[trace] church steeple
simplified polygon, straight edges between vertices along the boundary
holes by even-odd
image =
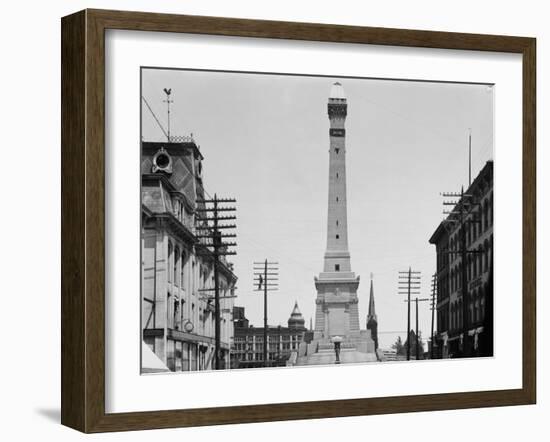
[[[367,320],[367,329],[371,331],[371,337],[375,344],[375,349],[378,349],[378,340],[377,327],[378,329],[377,317],[375,309],[374,293],[373,284],[373,274],[371,273],[370,289],[369,306]]]
[[[370,291],[369,304],[367,322],[372,319],[377,322],[377,317],[375,309],[374,291],[373,286],[373,276],[371,272]]]

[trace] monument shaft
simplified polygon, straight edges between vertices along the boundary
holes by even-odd
[[[360,279],[351,270],[347,224],[347,210],[345,124],[347,113],[347,101],[341,83],[335,83],[331,90],[328,103],[328,114],[330,123],[329,134],[330,143],[329,158],[329,177],[327,231],[327,246],[324,258],[324,269],[315,280],[317,291],[315,329],[315,338],[322,340],[328,340],[335,336],[341,336],[345,338],[358,337],[360,332],[357,291]]]

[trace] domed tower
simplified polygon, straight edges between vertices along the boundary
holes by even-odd
[[[288,328],[290,329],[294,329],[305,330],[305,321],[300,311],[296,300],[293,310],[289,319],[288,320]]]

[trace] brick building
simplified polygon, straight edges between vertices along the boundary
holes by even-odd
[[[305,321],[296,302],[287,323],[288,327],[278,326],[268,326],[268,359],[267,366],[285,366],[292,353],[298,354],[300,343],[312,340],[312,333],[305,328]],[[247,368],[264,367],[263,352],[264,328],[251,326],[245,317],[243,307],[234,307],[234,314],[235,327],[234,332],[234,340],[231,353],[231,360],[232,368]]]
[[[204,197],[202,170],[203,157],[192,137],[181,137],[180,142],[142,142],[141,172],[142,218],[142,300],[141,304],[143,341],[166,366],[171,371],[192,371],[213,369],[215,338],[214,302],[207,298],[213,296],[214,277],[213,272],[213,254],[196,235],[198,224],[195,214]],[[222,366],[228,366],[230,345],[233,334],[232,310],[233,298],[221,298],[220,303],[221,350]],[[219,281],[222,296],[233,295],[237,279],[229,262],[222,260],[219,270]],[[146,372],[145,368],[142,360],[142,372]]]
[[[493,286],[492,282],[493,270],[492,254],[493,250],[493,161],[488,161],[464,194],[465,201],[459,200],[449,216],[436,229],[428,242],[436,246],[437,260],[437,316],[436,357],[479,356],[487,356],[492,355]],[[464,271],[467,287],[467,323],[469,348],[463,349],[464,328],[463,317],[463,294],[462,277]],[[461,203],[466,213],[465,232],[467,256],[466,263],[462,262],[461,245],[461,225],[458,221],[458,214]]]

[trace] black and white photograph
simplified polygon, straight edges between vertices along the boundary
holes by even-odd
[[[498,299],[493,296],[493,255],[494,85],[406,79],[349,77],[142,67],[141,78],[141,134],[140,146],[141,240],[141,374],[199,371],[416,362],[493,356],[493,311]]]
[[[550,412],[550,385],[540,373],[550,372],[550,321],[545,321],[550,285],[550,151],[550,86],[550,26],[545,2],[468,1],[447,7],[434,0],[377,2],[210,0],[82,0],[43,2],[25,0],[5,3],[2,28],[3,167],[2,266],[3,324],[2,421],[0,441],[150,442],[151,438],[233,442],[336,441],[355,439],[437,442],[545,440]]]

